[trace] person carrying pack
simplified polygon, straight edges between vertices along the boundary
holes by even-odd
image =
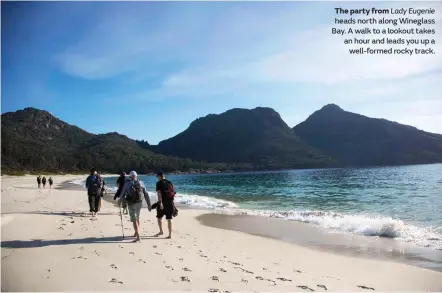
[[[155,235],[156,236],[163,235],[162,219],[165,215],[168,223],[168,230],[169,234],[167,238],[170,239],[172,230],[172,218],[178,215],[178,211],[174,205],[175,189],[173,183],[166,179],[164,174],[161,170],[157,174],[158,183],[157,181],[156,185],[156,189],[158,198],[157,209],[156,207],[157,215],[156,215],[160,232]]]
[[[126,180],[126,173],[123,171],[121,171],[120,175],[121,176],[117,179],[116,184],[118,188],[114,196],[114,200],[115,200],[120,197],[121,192],[123,188],[124,184]],[[125,214],[129,213],[128,212],[127,208],[127,204],[124,200],[122,204],[123,212]]]
[[[86,180],[86,186],[88,194],[88,198],[90,211],[92,215],[94,218],[99,209],[99,204],[101,189],[102,184],[102,180],[95,169],[96,168],[92,168],[90,174]]]
[[[133,224],[135,232],[133,236],[137,238],[132,242],[140,242],[139,228],[140,224],[139,219],[142,206],[142,201],[143,196],[147,204],[149,211],[151,211],[151,205],[149,196],[142,181],[138,180],[136,171],[131,171],[128,177],[125,182],[119,198],[118,203],[126,202],[128,206],[130,220]]]
[[[42,180],[43,188],[45,188],[46,182],[46,177],[43,177]]]
[[[37,178],[38,188],[40,188],[41,184],[41,178],[40,174]]]
[[[99,203],[98,210],[99,212],[101,209],[102,199],[104,195],[105,191],[105,182],[103,178],[100,191]]]
[[[53,181],[51,177],[49,177],[48,181],[50,188],[52,187],[53,183]]]

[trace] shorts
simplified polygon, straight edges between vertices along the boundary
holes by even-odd
[[[160,219],[165,215],[167,220],[171,220],[173,218],[174,208],[173,202],[163,202],[163,210],[160,209],[159,204],[156,210],[157,212],[156,218]]]
[[[130,221],[133,222],[137,220],[139,220],[140,212],[142,207],[142,203],[141,201],[139,202],[128,205],[129,214],[130,218]]]

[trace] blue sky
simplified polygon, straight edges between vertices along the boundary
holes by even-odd
[[[334,7],[402,7],[401,3],[297,2],[188,2],[26,2],[3,2],[1,15],[2,33],[2,75],[1,104],[3,113],[30,106],[47,110],[61,119],[93,133],[119,132],[135,139],[143,139],[155,144],[186,129],[194,119],[212,113],[221,113],[232,108],[273,107],[291,127],[304,120],[314,111],[329,103],[336,103],[346,110],[373,117],[384,118],[415,126],[424,130],[442,133],[442,41],[438,33],[435,55],[419,56],[350,56],[342,37],[331,35],[334,18]],[[441,31],[441,4],[436,1],[412,6],[431,7],[438,9],[436,28]]]

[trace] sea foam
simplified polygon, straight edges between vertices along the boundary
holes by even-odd
[[[399,219],[383,216],[377,216],[361,214],[346,214],[330,211],[308,210],[274,211],[276,210],[261,210],[241,209],[236,203],[211,197],[201,196],[194,194],[177,193],[175,200],[176,203],[198,208],[213,210],[219,213],[236,215],[240,214],[262,216],[308,223],[316,225],[334,232],[352,233],[360,235],[392,238],[434,249],[442,250],[442,227],[420,227],[409,224]],[[83,186],[86,180],[76,180],[71,182]],[[147,191],[154,200],[155,191]],[[116,186],[108,189],[116,191]]]

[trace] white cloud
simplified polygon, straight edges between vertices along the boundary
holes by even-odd
[[[430,6],[437,9],[438,13],[436,16],[437,24],[425,28],[436,28],[436,34],[428,37],[436,39],[436,45],[431,46],[437,53],[433,55],[350,55],[347,49],[363,47],[358,45],[351,46],[343,44],[344,38],[362,37],[354,35],[340,36],[330,34],[333,27],[348,28],[356,26],[341,26],[329,25],[320,27],[300,33],[293,33],[292,38],[297,42],[290,46],[292,42],[287,41],[285,49],[275,54],[258,59],[251,62],[240,64],[233,64],[229,69],[228,64],[211,64],[203,68],[181,72],[169,76],[168,81],[174,81],[179,80],[189,82],[186,86],[209,84],[215,87],[220,84],[224,85],[232,79],[246,83],[255,82],[294,83],[312,83],[329,85],[359,81],[376,80],[388,80],[399,79],[428,73],[442,68],[442,40],[440,32],[442,28],[440,24],[442,5],[438,3],[431,3]],[[416,25],[399,25],[400,29],[416,28]],[[385,29],[385,25],[368,25],[367,27]],[[387,48],[381,45],[369,45],[370,48]],[[426,8],[427,4],[419,4],[412,7]],[[398,38],[398,35],[380,35],[383,37]],[[404,48],[404,45],[394,45],[386,47]],[[396,3],[392,6],[403,7],[403,3]],[[167,81],[163,86],[167,88],[172,85]],[[266,43],[265,37],[261,43]],[[366,25],[359,25],[363,29]],[[418,38],[415,34],[412,38]],[[173,83],[174,88],[178,85]],[[335,18],[331,17],[330,22]]]
[[[126,3],[113,3],[98,15],[94,25],[76,42],[54,57],[55,64],[65,73],[87,79],[97,79],[113,77],[122,73],[137,72],[143,74],[147,70],[153,70],[164,62],[175,62],[185,68],[208,66],[215,61],[223,65],[244,63],[283,50],[288,44],[293,42],[294,32],[305,26],[304,22],[308,20],[308,12],[314,8],[320,8],[329,4],[315,5],[302,5],[294,3],[175,3],[161,6],[156,3],[141,2],[130,5]]]
[[[58,65],[66,73],[88,79],[108,78],[125,73],[133,73],[130,78],[133,84],[124,88],[117,99],[129,97],[133,100],[152,102],[174,97],[219,97],[225,94],[242,99],[253,97],[257,100],[276,99],[272,104],[279,110],[289,125],[293,126],[326,103],[334,102],[351,111],[374,117],[384,117],[413,125],[442,133],[442,129],[437,130],[439,119],[431,110],[440,106],[440,74],[430,75],[442,69],[442,59],[441,18],[442,6],[439,2],[423,3],[408,2],[407,6],[420,7],[430,6],[438,10],[435,40],[437,38],[436,55],[423,56],[375,55],[350,55],[342,37],[331,34],[332,23],[335,16],[331,11],[336,3],[305,3],[274,3],[271,9],[260,9],[268,3],[236,4],[231,7],[218,3],[220,10],[215,9],[207,3],[206,7],[183,3],[177,8],[171,5],[157,13],[158,18],[152,27],[145,27],[146,9],[117,13],[113,10],[106,11],[95,27],[77,43],[69,47],[57,57]],[[173,69],[158,88],[134,86],[155,75],[158,79],[158,73],[154,71],[164,61],[179,63],[182,70]],[[352,2],[350,6],[403,7],[405,2],[378,2],[371,4]],[[411,102],[429,100],[414,116],[412,109],[419,107]],[[295,96],[299,87],[303,87],[303,91]],[[344,2],[341,6],[345,7],[350,5]],[[294,103],[288,102],[292,96]]]

